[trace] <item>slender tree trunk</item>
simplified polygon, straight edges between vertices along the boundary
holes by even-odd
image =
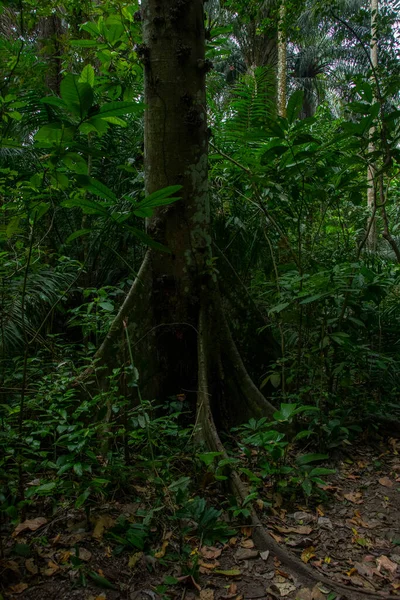
[[[39,48],[48,66],[45,77],[45,81],[46,85],[54,94],[59,95],[62,76],[62,62],[61,58],[62,50],[62,41],[63,29],[60,16],[56,14],[51,15],[43,18],[39,21]]]
[[[281,3],[279,13],[278,40],[278,54],[277,79],[278,114],[282,117],[286,117],[286,89],[287,67],[287,49],[286,26],[286,5],[285,0],[282,0]]]
[[[367,170],[367,182],[368,186],[367,193],[367,203],[369,212],[372,216],[370,218],[370,227],[367,242],[367,247],[372,251],[376,251],[377,245],[377,227],[375,214],[376,210],[375,206],[377,194],[376,188],[375,175],[376,170],[374,164],[370,163]],[[371,0],[371,42],[370,51],[371,63],[374,69],[377,69],[378,65],[377,23],[378,19],[378,0]],[[369,154],[373,153],[375,149],[374,141],[370,140],[369,147]],[[370,138],[374,138],[375,128],[371,128],[370,133]]]

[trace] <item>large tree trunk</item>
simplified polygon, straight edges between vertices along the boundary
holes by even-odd
[[[145,187],[149,194],[171,185],[181,185],[180,200],[171,205],[158,208],[148,224],[148,232],[156,241],[165,245],[171,253],[149,250],[137,278],[96,355],[97,363],[111,369],[116,364],[116,347],[122,344],[127,330],[130,349],[119,354],[122,363],[131,355],[139,371],[142,396],[160,400],[183,392],[198,410],[197,422],[206,441],[206,423],[214,418],[199,400],[206,394],[212,395],[213,401],[208,403],[221,425],[245,419],[254,414],[271,415],[275,409],[261,394],[250,378],[231,334],[220,297],[216,273],[212,267],[207,165],[208,157],[205,87],[205,75],[210,66],[205,59],[205,32],[202,0],[142,0],[143,44],[136,48],[145,69]]]

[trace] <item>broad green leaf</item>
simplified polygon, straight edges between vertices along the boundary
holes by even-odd
[[[108,211],[104,206],[97,202],[91,200],[87,198],[71,198],[61,202],[61,206],[67,208],[75,208],[73,207],[81,208],[84,214],[95,214],[103,216],[108,216]]]
[[[201,453],[197,455],[200,460],[207,466],[211,465],[216,457],[221,456],[221,452],[208,452],[206,453]]]
[[[147,234],[143,231],[135,227],[129,226],[124,224],[123,226],[127,229],[141,241],[146,245],[159,251],[171,254],[171,250],[162,244],[159,243],[154,240]]]
[[[127,122],[120,118],[115,116],[108,116],[106,117],[102,117],[102,121],[103,120],[109,123],[120,126],[125,128],[128,126]]]
[[[327,454],[310,453],[299,457],[296,459],[296,463],[300,466],[306,465],[310,463],[325,460],[329,458]]]
[[[82,120],[87,114],[93,102],[94,97],[92,87],[87,83],[79,82],[78,77],[69,73],[62,81],[60,87],[61,96],[65,103],[67,108],[74,116],[78,117]]]
[[[80,47],[97,47],[99,43],[95,40],[81,39],[82,40],[76,39],[78,40],[70,40],[69,43],[71,46]]]
[[[55,482],[51,482],[38,486],[40,487],[35,488],[35,493],[41,495],[46,495],[51,493],[56,487],[56,483]]]
[[[102,301],[104,302],[99,302],[99,306],[104,310],[111,312],[114,310],[114,306],[111,302],[107,301]]]
[[[94,132],[101,136],[108,131],[108,124],[105,119],[94,116],[87,120],[79,126],[79,129],[82,133],[87,134]]]
[[[67,243],[67,244],[76,239],[85,235],[89,234],[92,231],[89,229],[81,229],[77,231],[76,231],[73,233],[67,238],[65,243]]]
[[[296,413],[297,404],[293,403],[294,404],[287,404],[283,403],[280,407],[280,410],[274,413],[273,418],[276,420],[280,421],[284,421],[289,419],[293,417]]]
[[[128,114],[134,113],[138,113],[142,112],[144,108],[144,104],[139,102],[122,101],[118,102],[112,102],[101,105],[98,115],[100,117],[122,116]]]
[[[80,508],[85,502],[90,495],[91,491],[90,488],[87,488],[77,499],[75,502],[75,508]]]
[[[327,468],[318,467],[313,469],[312,469],[309,474],[309,477],[319,476],[324,475],[328,475],[335,474],[336,472],[336,470]]]
[[[50,123],[45,125],[39,129],[35,136],[35,141],[51,144],[59,144],[68,142],[73,140],[75,132],[75,128],[71,126],[65,125],[61,121],[56,123]]]
[[[83,175],[87,174],[88,168],[87,164],[85,160],[82,156],[77,153],[72,152],[65,155],[62,160],[67,167],[72,171],[79,174],[83,174]]]
[[[83,69],[81,74],[79,78],[79,82],[82,83],[86,83],[90,85],[92,87],[94,86],[95,78],[95,73],[94,69],[92,65],[88,64]]]
[[[93,194],[106,200],[113,204],[117,202],[117,198],[115,194],[106,186],[99,181],[91,177],[84,175],[77,175],[76,179],[80,187],[85,188]]]
[[[83,473],[82,463],[75,463],[73,467],[74,472],[80,477],[82,477]]]
[[[312,492],[312,483],[309,479],[305,479],[302,483],[302,487],[306,495],[306,496],[310,496]]]
[[[54,96],[50,96],[48,97],[42,98],[40,101],[41,103],[50,105],[55,106],[59,108],[66,108],[66,103],[61,98]]]
[[[117,590],[118,588],[108,580],[95,572],[88,572],[88,575],[93,581],[96,585],[102,588],[107,589]]]

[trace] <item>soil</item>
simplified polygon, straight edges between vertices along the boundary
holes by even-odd
[[[130,550],[115,554],[116,545],[106,533],[120,514],[133,521],[138,504],[112,502],[97,508],[88,521],[83,512],[73,509],[64,509],[52,517],[34,517],[30,522],[34,532],[27,528],[10,532],[3,542],[4,557],[0,562],[0,587],[4,599],[39,600],[157,600],[167,598],[183,600],[246,600],[286,598],[290,600],[352,600],[353,589],[400,598],[400,441],[390,438],[365,445],[355,444],[340,451],[335,467],[337,474],[327,477],[323,500],[314,506],[288,504],[277,494],[274,499],[275,507],[258,513],[265,525],[277,541],[324,576],[348,586],[349,591],[339,595],[320,583],[312,589],[304,587],[294,573],[288,571],[271,553],[259,553],[253,542],[251,528],[243,525],[227,543],[199,548],[196,538],[189,540],[193,550],[189,559],[195,579],[186,573],[182,562],[168,560],[169,552],[178,551],[179,542],[172,533],[165,532],[163,544],[147,554]]]

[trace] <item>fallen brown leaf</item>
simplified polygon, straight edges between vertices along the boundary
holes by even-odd
[[[129,568],[134,568],[139,561],[142,557],[143,556],[143,552],[138,552],[130,556],[128,564]]]
[[[214,590],[210,589],[203,589],[202,591],[201,589],[199,596],[200,600],[214,600]]]
[[[12,593],[15,594],[19,594],[26,590],[29,587],[28,584],[24,583],[21,583],[14,585],[9,588]]]
[[[308,535],[313,531],[312,527],[306,525],[302,525],[297,527],[283,527],[275,525],[274,524],[274,529],[281,533],[293,533],[303,535]]]
[[[362,496],[361,492],[349,492],[351,493],[343,494],[344,498],[351,502],[355,504],[361,504],[363,503]]]
[[[36,575],[38,572],[38,566],[35,564],[34,559],[30,558],[32,559],[27,559],[25,562],[25,566],[28,572],[32,574],[32,575]]]
[[[309,547],[304,549],[304,550],[301,555],[301,560],[305,563],[307,564],[311,559],[315,557],[315,547],[311,546]]]
[[[48,562],[48,568],[43,570],[42,569],[42,574],[48,577],[52,576],[52,575],[60,569],[59,565],[50,560]]]
[[[394,484],[386,475],[385,477],[383,477],[378,480],[379,484],[387,488],[392,488]]]
[[[241,547],[249,549],[254,548],[254,542],[250,539],[246,539],[241,542]]]
[[[102,539],[105,530],[113,526],[116,521],[109,515],[103,514],[96,520],[94,530],[92,535],[95,539],[100,540]]]
[[[241,529],[241,533],[246,537],[251,537],[252,535],[252,528],[248,527],[242,527]]]
[[[162,544],[162,545],[161,549],[154,554],[154,557],[158,559],[162,558],[165,556],[166,550],[169,544],[169,542],[168,540],[164,540]]]
[[[212,546],[209,547],[203,546],[200,550],[201,555],[206,559],[215,559],[220,557],[222,553],[222,550]]]
[[[17,526],[12,535],[14,537],[18,536],[22,532],[27,530],[34,531],[45,525],[49,521],[44,517],[38,517],[34,519],[27,520]]]
[[[390,560],[387,556],[383,555],[382,555],[376,559],[377,564],[377,570],[380,572],[382,568],[384,569],[392,575],[396,572],[397,568],[398,565]]]

